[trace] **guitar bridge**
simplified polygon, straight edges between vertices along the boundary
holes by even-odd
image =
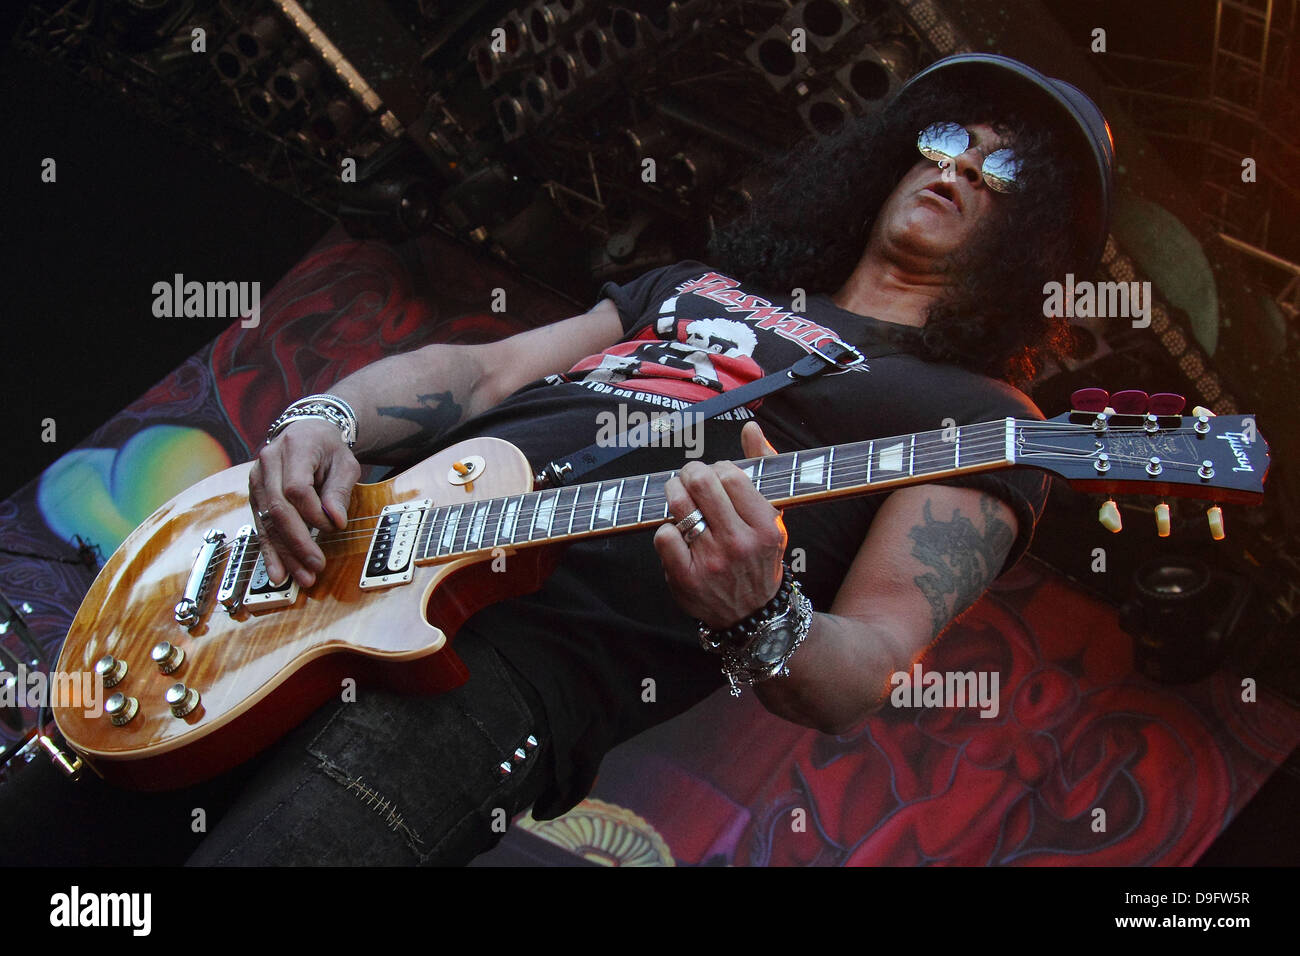
[[[225,533],[217,529],[211,529],[204,534],[203,543],[196,552],[194,560],[182,599],[174,607],[174,618],[177,624],[188,629],[198,623],[207,591],[209,579],[216,565],[215,558],[225,538]]]

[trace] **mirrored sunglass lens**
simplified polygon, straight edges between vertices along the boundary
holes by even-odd
[[[924,156],[934,161],[955,157],[965,151],[969,145],[969,135],[963,126],[954,122],[934,123],[922,130],[918,137],[918,149]]]
[[[984,161],[982,169],[983,177],[990,187],[998,191],[1007,192],[1015,188],[1021,162],[1011,149],[1003,148],[989,154]]]

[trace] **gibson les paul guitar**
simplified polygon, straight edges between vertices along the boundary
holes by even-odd
[[[582,538],[655,527],[669,519],[664,489],[672,471],[534,491],[532,467],[520,450],[499,439],[479,438],[452,446],[388,481],[353,488],[346,528],[317,535],[328,564],[310,589],[269,581],[247,500],[249,462],[212,475],[163,505],[124,541],[99,573],[72,623],[58,662],[61,673],[95,672],[104,679],[103,708],[56,707],[55,720],[71,747],[107,779],[138,789],[167,789],[201,781],[250,758],[338,692],[344,678],[379,680],[399,689],[434,693],[462,684],[468,674],[447,640],[480,606],[539,587],[565,543]],[[1269,452],[1248,416],[1179,415],[1152,395],[1149,412],[1117,415],[1112,407],[1067,413],[1047,421],[1008,419],[737,461],[761,493],[778,507],[883,491],[958,475],[1012,467],[1042,468],[1089,492],[1193,497],[1209,501],[1212,532],[1222,537],[1220,502],[1256,503],[1261,499]],[[509,573],[492,573],[492,562],[507,555]]]

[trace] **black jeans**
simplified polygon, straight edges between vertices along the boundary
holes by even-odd
[[[76,784],[61,780],[48,768],[26,768],[0,787],[0,812],[24,829],[28,839],[9,843],[0,860],[18,864],[180,862],[196,838],[202,840],[187,862],[196,865],[461,865],[498,843],[509,822],[551,782],[550,737],[537,693],[486,643],[466,635],[455,643],[471,674],[468,684],[440,696],[418,697],[359,687],[356,702],[327,704],[258,761],[255,769],[233,773],[226,788],[221,780],[175,794],[137,798],[95,780]],[[207,836],[188,833],[199,809],[214,815]],[[215,803],[237,785],[228,809],[216,820]],[[158,847],[169,842],[182,851],[175,861],[159,855]],[[503,777],[498,767],[510,761],[515,769]],[[519,747],[528,754],[520,761],[511,758]],[[525,740],[531,735],[539,742],[531,752]]]

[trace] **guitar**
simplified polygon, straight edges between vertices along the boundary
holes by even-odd
[[[503,597],[539,588],[566,543],[583,538],[655,527],[669,519],[663,488],[673,471],[533,491],[533,470],[521,451],[499,438],[477,438],[452,446],[388,481],[353,488],[346,528],[317,535],[328,564],[310,589],[268,581],[247,499],[249,462],[210,476],[163,505],[126,539],[101,570],[74,619],[57,663],[60,674],[92,672],[103,681],[102,708],[55,706],[56,723],[71,747],[103,777],[130,788],[166,790],[200,781],[249,759],[339,692],[344,679],[381,681],[399,690],[428,693],[453,689],[469,676],[448,639],[478,609]],[[1009,467],[1043,468],[1087,492],[1193,497],[1216,503],[1209,511],[1212,533],[1222,538],[1220,502],[1257,503],[1262,499],[1269,450],[1248,416],[1179,415],[1151,396],[1151,412],[1122,414],[1093,400],[1048,421],[1008,419],[737,461],[761,493],[778,508]],[[1100,515],[1109,528],[1119,519],[1113,500]]]

